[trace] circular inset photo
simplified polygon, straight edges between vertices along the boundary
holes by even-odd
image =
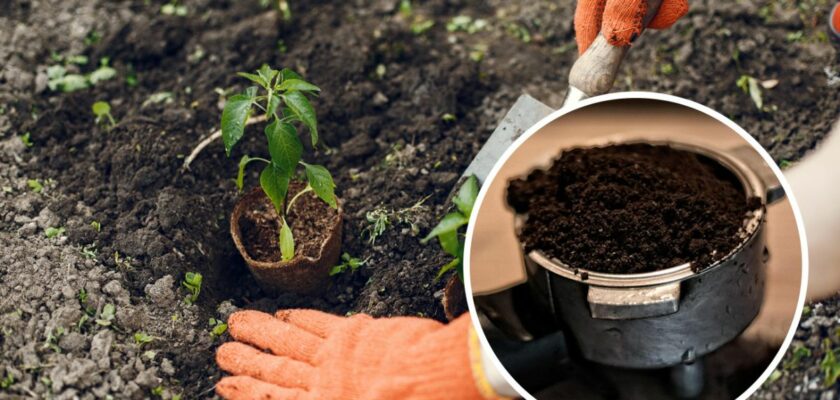
[[[622,93],[591,99],[551,114],[516,140],[485,178],[473,214],[465,245],[465,275],[470,307],[482,342],[492,352],[491,358],[522,395],[542,399],[660,399],[677,398],[732,399],[751,393],[770,375],[790,341],[804,300],[807,266],[804,235],[796,205],[778,168],[763,149],[742,129],[723,116],[696,103],[671,96],[648,93]]]

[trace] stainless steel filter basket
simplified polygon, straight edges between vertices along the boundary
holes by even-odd
[[[694,272],[689,263],[649,273],[633,274],[608,274],[585,270],[585,266],[569,266],[538,251],[532,251],[524,255],[530,284],[537,297],[548,307],[585,359],[606,365],[629,368],[659,368],[691,363],[735,338],[752,322],[761,308],[764,292],[766,263],[769,255],[765,243],[765,210],[763,206],[744,219],[743,242],[725,257],[698,272]],[[730,170],[742,184],[747,198],[759,197],[764,205],[784,195],[776,178],[755,151],[748,146],[728,151],[721,151],[686,143],[659,142],[651,144],[663,144],[710,158]],[[517,215],[517,227],[521,226],[527,216]]]

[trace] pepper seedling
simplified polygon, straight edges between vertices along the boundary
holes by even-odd
[[[437,236],[442,249],[447,253],[455,258],[441,268],[434,280],[440,279],[447,272],[455,269],[463,283],[463,267],[464,235],[460,229],[467,225],[479,190],[478,182],[476,176],[470,176],[462,185],[452,201],[456,206],[455,210],[444,216],[438,224],[420,243],[424,244]]]
[[[253,114],[258,112],[268,123],[265,129],[270,160],[246,155],[241,158],[236,182],[238,189],[242,190],[245,168],[251,161],[259,161],[266,164],[260,175],[260,186],[271,201],[281,220],[281,228],[279,234],[279,244],[282,260],[287,261],[294,257],[295,245],[292,231],[286,218],[297,199],[305,193],[312,192],[331,207],[337,210],[337,202],[334,192],[335,184],[329,171],[323,166],[311,164],[302,161],[303,146],[298,135],[296,124],[307,128],[313,149],[318,144],[318,136],[316,114],[307,96],[315,95],[321,90],[316,86],[303,80],[301,76],[289,69],[275,70],[264,64],[255,74],[239,72],[238,75],[256,84],[240,93],[227,98],[221,118],[222,133],[226,154],[230,156],[231,149],[242,138],[249,119],[258,117]],[[299,166],[303,167],[308,185],[287,202],[288,187]]]

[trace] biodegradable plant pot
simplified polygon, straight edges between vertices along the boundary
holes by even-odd
[[[240,198],[234,208],[231,218],[231,233],[236,247],[261,287],[270,293],[289,292],[305,294],[323,291],[329,282],[329,270],[337,264],[340,256],[342,221],[343,213],[339,202],[338,210],[332,209],[312,193],[302,195],[296,202],[287,217],[295,239],[295,257],[287,261],[281,261],[278,239],[281,221],[272,204],[261,188],[255,188]],[[288,199],[306,187],[302,182],[293,182],[289,184]]]
[[[450,321],[453,320],[468,310],[464,285],[459,278],[457,274],[454,274],[449,277],[445,286],[441,300],[446,318]]]

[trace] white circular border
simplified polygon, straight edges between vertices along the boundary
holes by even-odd
[[[800,240],[800,246],[802,257],[802,273],[799,298],[791,326],[782,345],[774,358],[756,382],[737,398],[739,400],[748,398],[761,387],[780,363],[792,340],[798,326],[805,301],[808,282],[808,255],[806,235],[799,208],[792,190],[782,172],[765,149],[741,127],[727,117],[708,107],[687,99],[667,94],[637,91],[629,91],[596,96],[556,110],[531,127],[515,140],[496,162],[480,190],[476,202],[476,211],[480,208],[489,187],[488,183],[493,181],[501,168],[518,148],[533,135],[548,124],[573,111],[598,103],[626,99],[643,99],[663,101],[684,106],[703,113],[722,123],[737,133],[758,152],[779,180],[792,207]],[[471,243],[478,212],[474,212],[470,218],[465,241],[464,259],[466,296],[471,319],[482,346],[482,351],[491,348],[485,334],[480,326],[472,293],[470,270]],[[508,383],[525,399],[536,399],[517,383],[500,362],[495,353],[491,352],[490,357],[491,361]]]

